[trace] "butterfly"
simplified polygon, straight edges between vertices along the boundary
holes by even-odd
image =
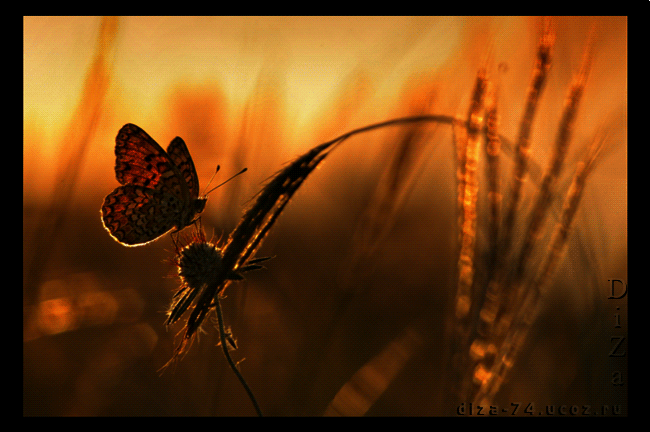
[[[102,219],[104,227],[115,240],[126,246],[141,246],[158,238],[174,228],[176,232],[195,222],[196,218],[205,208],[207,197],[199,197],[199,185],[195,166],[184,141],[179,137],[173,138],[166,151],[141,128],[133,124],[126,124],[118,132],[115,149],[116,159],[115,172],[117,181],[122,184],[105,197],[101,210]]]

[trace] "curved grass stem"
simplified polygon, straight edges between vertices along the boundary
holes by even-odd
[[[252,391],[237,368],[229,353],[228,344],[226,338],[226,334],[220,302],[219,294],[215,299],[215,306],[217,314],[221,345],[225,356],[231,368],[239,380],[246,391],[259,417],[263,416],[262,412],[258,404]]]

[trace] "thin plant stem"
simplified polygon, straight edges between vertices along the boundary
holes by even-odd
[[[215,306],[217,315],[221,345],[225,356],[231,368],[240,381],[249,396],[258,416],[261,417],[263,416],[262,412],[258,404],[252,391],[237,368],[229,353],[228,344],[226,338],[226,334],[220,302],[220,294],[215,297]]]

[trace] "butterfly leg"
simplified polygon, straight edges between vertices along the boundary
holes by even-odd
[[[201,217],[200,215],[196,217],[192,223],[193,223],[197,231],[197,232],[201,232],[202,228],[201,221]]]
[[[174,245],[176,251],[180,251],[178,240],[178,238],[180,234],[180,230],[175,230],[171,232],[170,231],[170,236]]]

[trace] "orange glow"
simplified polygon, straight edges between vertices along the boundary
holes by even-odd
[[[491,378],[492,374],[487,370],[480,365],[476,368],[474,375],[474,383],[480,385],[486,382]]]
[[[274,257],[233,287],[223,302],[225,319],[240,347],[233,354],[266,413],[273,415],[320,415],[340,389],[341,412],[374,415],[448,415],[445,364],[448,313],[468,323],[459,344],[474,362],[462,371],[464,383],[503,386],[500,396],[565,404],[567,395],[590,404],[594,383],[607,381],[591,360],[610,349],[611,316],[626,321],[627,304],[607,300],[608,279],[627,279],[627,17],[405,17],[65,17],[23,17],[23,262],[24,415],[251,415],[250,405],[221,357],[211,314],[200,329],[200,340],[170,374],[159,377],[155,372],[171,358],[181,327],[164,325],[167,310],[179,285],[176,267],[164,264],[175,251],[168,236],[140,248],[126,248],[111,239],[101,224],[100,207],[105,196],[118,186],[115,174],[115,138],[122,125],[134,122],[165,148],[176,135],[184,139],[195,163],[201,192],[219,164],[213,186],[245,168],[249,170],[211,193],[200,222],[208,237],[226,239],[269,178],[305,152],[350,130],[405,115],[432,114],[459,119],[454,131],[449,124],[393,126],[354,136],[335,149],[294,194],[256,255]],[[593,27],[591,69],[575,119],[564,171],[557,179],[557,193],[535,247],[546,249],[574,173],[598,130],[609,139],[588,180],[566,244],[549,283],[548,305],[526,342],[545,353],[543,366],[530,356],[512,360],[498,343],[479,343],[469,324],[480,320],[494,334],[503,334],[518,317],[476,308],[474,282],[486,273],[488,204],[501,203],[501,219],[511,194],[516,141],[535,64],[542,27],[549,23],[554,32],[552,61],[530,133],[529,170],[523,177],[512,249],[520,248],[536,193],[551,158],[566,95],[582,64],[584,48]],[[468,151],[454,148],[454,139],[462,139],[477,76],[481,68],[490,84],[487,103],[497,105],[499,146],[485,150],[482,140]],[[499,155],[500,191],[486,192],[489,157]],[[410,133],[417,148],[404,152],[403,171],[392,170],[402,136]],[[571,380],[542,380],[556,375],[569,361],[577,366]],[[359,252],[358,233],[370,232],[372,253]],[[398,350],[392,344],[410,328],[418,338]],[[505,380],[490,366],[503,360],[512,373]],[[368,208],[390,220],[367,222]],[[371,395],[359,395],[358,384],[375,385]],[[487,120],[482,110],[470,113],[474,123]],[[459,153],[472,158],[457,171]],[[390,195],[392,186],[405,178],[404,187]],[[380,369],[372,362],[388,351]],[[389,207],[375,196],[393,197]],[[543,261],[535,249],[529,262]],[[627,372],[627,362],[610,368]]]
[[[74,315],[72,312],[72,305],[68,299],[61,298],[46,301],[41,303],[38,317],[39,327],[45,334],[55,334],[70,330],[75,324],[74,319]]]

